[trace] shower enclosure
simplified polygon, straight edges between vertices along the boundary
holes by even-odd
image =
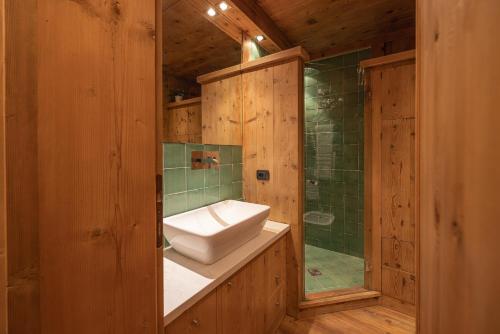
[[[305,250],[305,292],[308,297],[327,292],[363,287],[364,283],[364,187],[363,181],[364,131],[363,119],[364,107],[364,92],[361,74],[359,70],[359,62],[370,57],[370,50],[367,49],[306,64],[305,77],[304,176],[304,206]]]

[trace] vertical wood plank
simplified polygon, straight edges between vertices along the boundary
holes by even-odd
[[[261,70],[243,74],[244,87],[243,92],[244,117],[245,121],[244,138],[244,150],[250,154],[244,154],[244,165],[249,162],[249,168],[245,168],[245,175],[244,196],[254,197],[260,203],[274,206],[274,185],[276,184],[274,164],[274,145],[273,132],[274,128],[273,97],[273,68],[266,68]],[[269,170],[272,178],[268,181],[257,181],[255,171],[258,170]]]
[[[500,46],[497,42],[498,38],[493,32],[499,31],[500,2],[493,0],[465,2],[454,0],[440,1],[418,1],[420,59],[419,71],[421,122],[420,199],[421,234],[420,261],[421,279],[419,325],[422,333],[500,333],[500,318],[498,312],[500,270],[498,266],[500,250],[498,218],[500,214],[500,174],[497,169],[500,162],[500,140],[498,104],[498,93],[500,89]]]
[[[416,240],[415,175],[416,163],[415,138],[415,60],[401,60],[391,63],[385,63],[368,69],[369,88],[366,113],[370,113],[368,120],[371,128],[368,132],[371,138],[370,151],[367,156],[370,176],[367,180],[369,195],[368,199],[371,203],[369,215],[371,228],[371,263],[368,263],[372,273],[366,276],[370,279],[367,286],[381,291],[383,295],[392,298],[390,306],[399,305],[406,311],[415,309],[416,261]]]
[[[296,60],[283,64],[273,66],[274,87],[274,153],[275,175],[276,181],[274,191],[276,197],[273,204],[272,219],[286,222],[291,225],[290,241],[287,245],[287,275],[288,279],[287,300],[287,311],[294,315],[297,311],[298,303],[303,300],[304,291],[303,284],[303,224],[302,220],[303,206],[303,127],[303,67],[302,60]]]
[[[415,172],[414,139],[414,119],[401,119],[397,120],[382,120],[382,136],[381,153],[382,165],[381,178],[382,186],[381,190],[382,206],[382,238],[393,238],[414,244],[415,238],[415,210],[414,205],[415,191]]]
[[[36,333],[40,332],[39,257],[38,226],[39,222],[38,209],[37,140],[37,56],[38,49],[37,36],[37,21],[38,13],[36,0],[5,1],[5,81],[6,87],[5,110],[6,164],[7,212],[8,296],[8,324],[10,333]]]
[[[235,145],[242,145],[242,88],[241,75],[238,75],[202,85],[202,135],[204,144]]]
[[[7,300],[7,242],[6,199],[6,169],[5,152],[6,148],[5,123],[5,66],[5,9],[5,4],[4,0],[0,0],[0,334],[7,334],[7,328],[8,307]]]
[[[257,188],[258,183],[256,179],[255,171],[258,169],[257,148],[256,140],[259,134],[257,122],[257,112],[258,106],[261,102],[254,97],[258,88],[257,84],[257,75],[258,71],[255,71],[242,74],[243,114],[243,193],[245,200],[256,203],[258,201]]]
[[[216,119],[217,111],[216,106],[217,92],[218,82],[210,82],[212,83],[203,84],[202,87],[202,139],[204,144],[212,143],[214,139],[213,134],[217,132],[217,123]]]
[[[48,1],[38,2],[39,17],[38,24],[38,110],[38,154],[41,284],[41,320],[43,333],[155,333],[157,329],[156,214],[155,172],[157,163],[155,75],[155,0],[100,2]]]
[[[292,232],[287,241],[287,311],[292,314],[297,314],[299,303],[303,297],[302,259],[303,255],[302,204],[303,169],[302,165],[303,125],[303,62],[296,59],[288,62],[253,71],[242,74],[243,100],[243,140],[244,162],[243,167],[245,200],[271,205],[270,219],[290,224]],[[257,181],[255,173],[259,169],[266,169],[270,171],[270,181]]]

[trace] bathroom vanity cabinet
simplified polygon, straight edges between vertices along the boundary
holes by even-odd
[[[282,238],[269,247],[252,261],[223,283],[199,302],[182,314],[165,328],[165,334],[186,333],[199,334],[229,334],[238,333],[243,334],[266,333],[274,333],[285,314],[286,252],[286,238]]]

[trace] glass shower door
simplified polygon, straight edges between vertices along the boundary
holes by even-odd
[[[364,90],[358,71],[359,61],[370,57],[370,50],[364,50],[306,64],[305,77],[305,130],[304,153],[305,165],[304,195],[305,261],[305,292],[307,297],[329,292],[364,287],[364,221],[363,157],[364,135],[363,117],[364,109]]]

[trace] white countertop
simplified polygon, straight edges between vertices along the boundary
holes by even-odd
[[[255,238],[249,241],[225,257],[211,265],[205,265],[183,256],[178,253],[170,247],[165,249],[163,262],[164,278],[164,325],[166,326],[174,320],[185,311],[211,292],[223,282],[261,253],[290,230],[289,225],[271,221],[267,221],[261,234]]]

